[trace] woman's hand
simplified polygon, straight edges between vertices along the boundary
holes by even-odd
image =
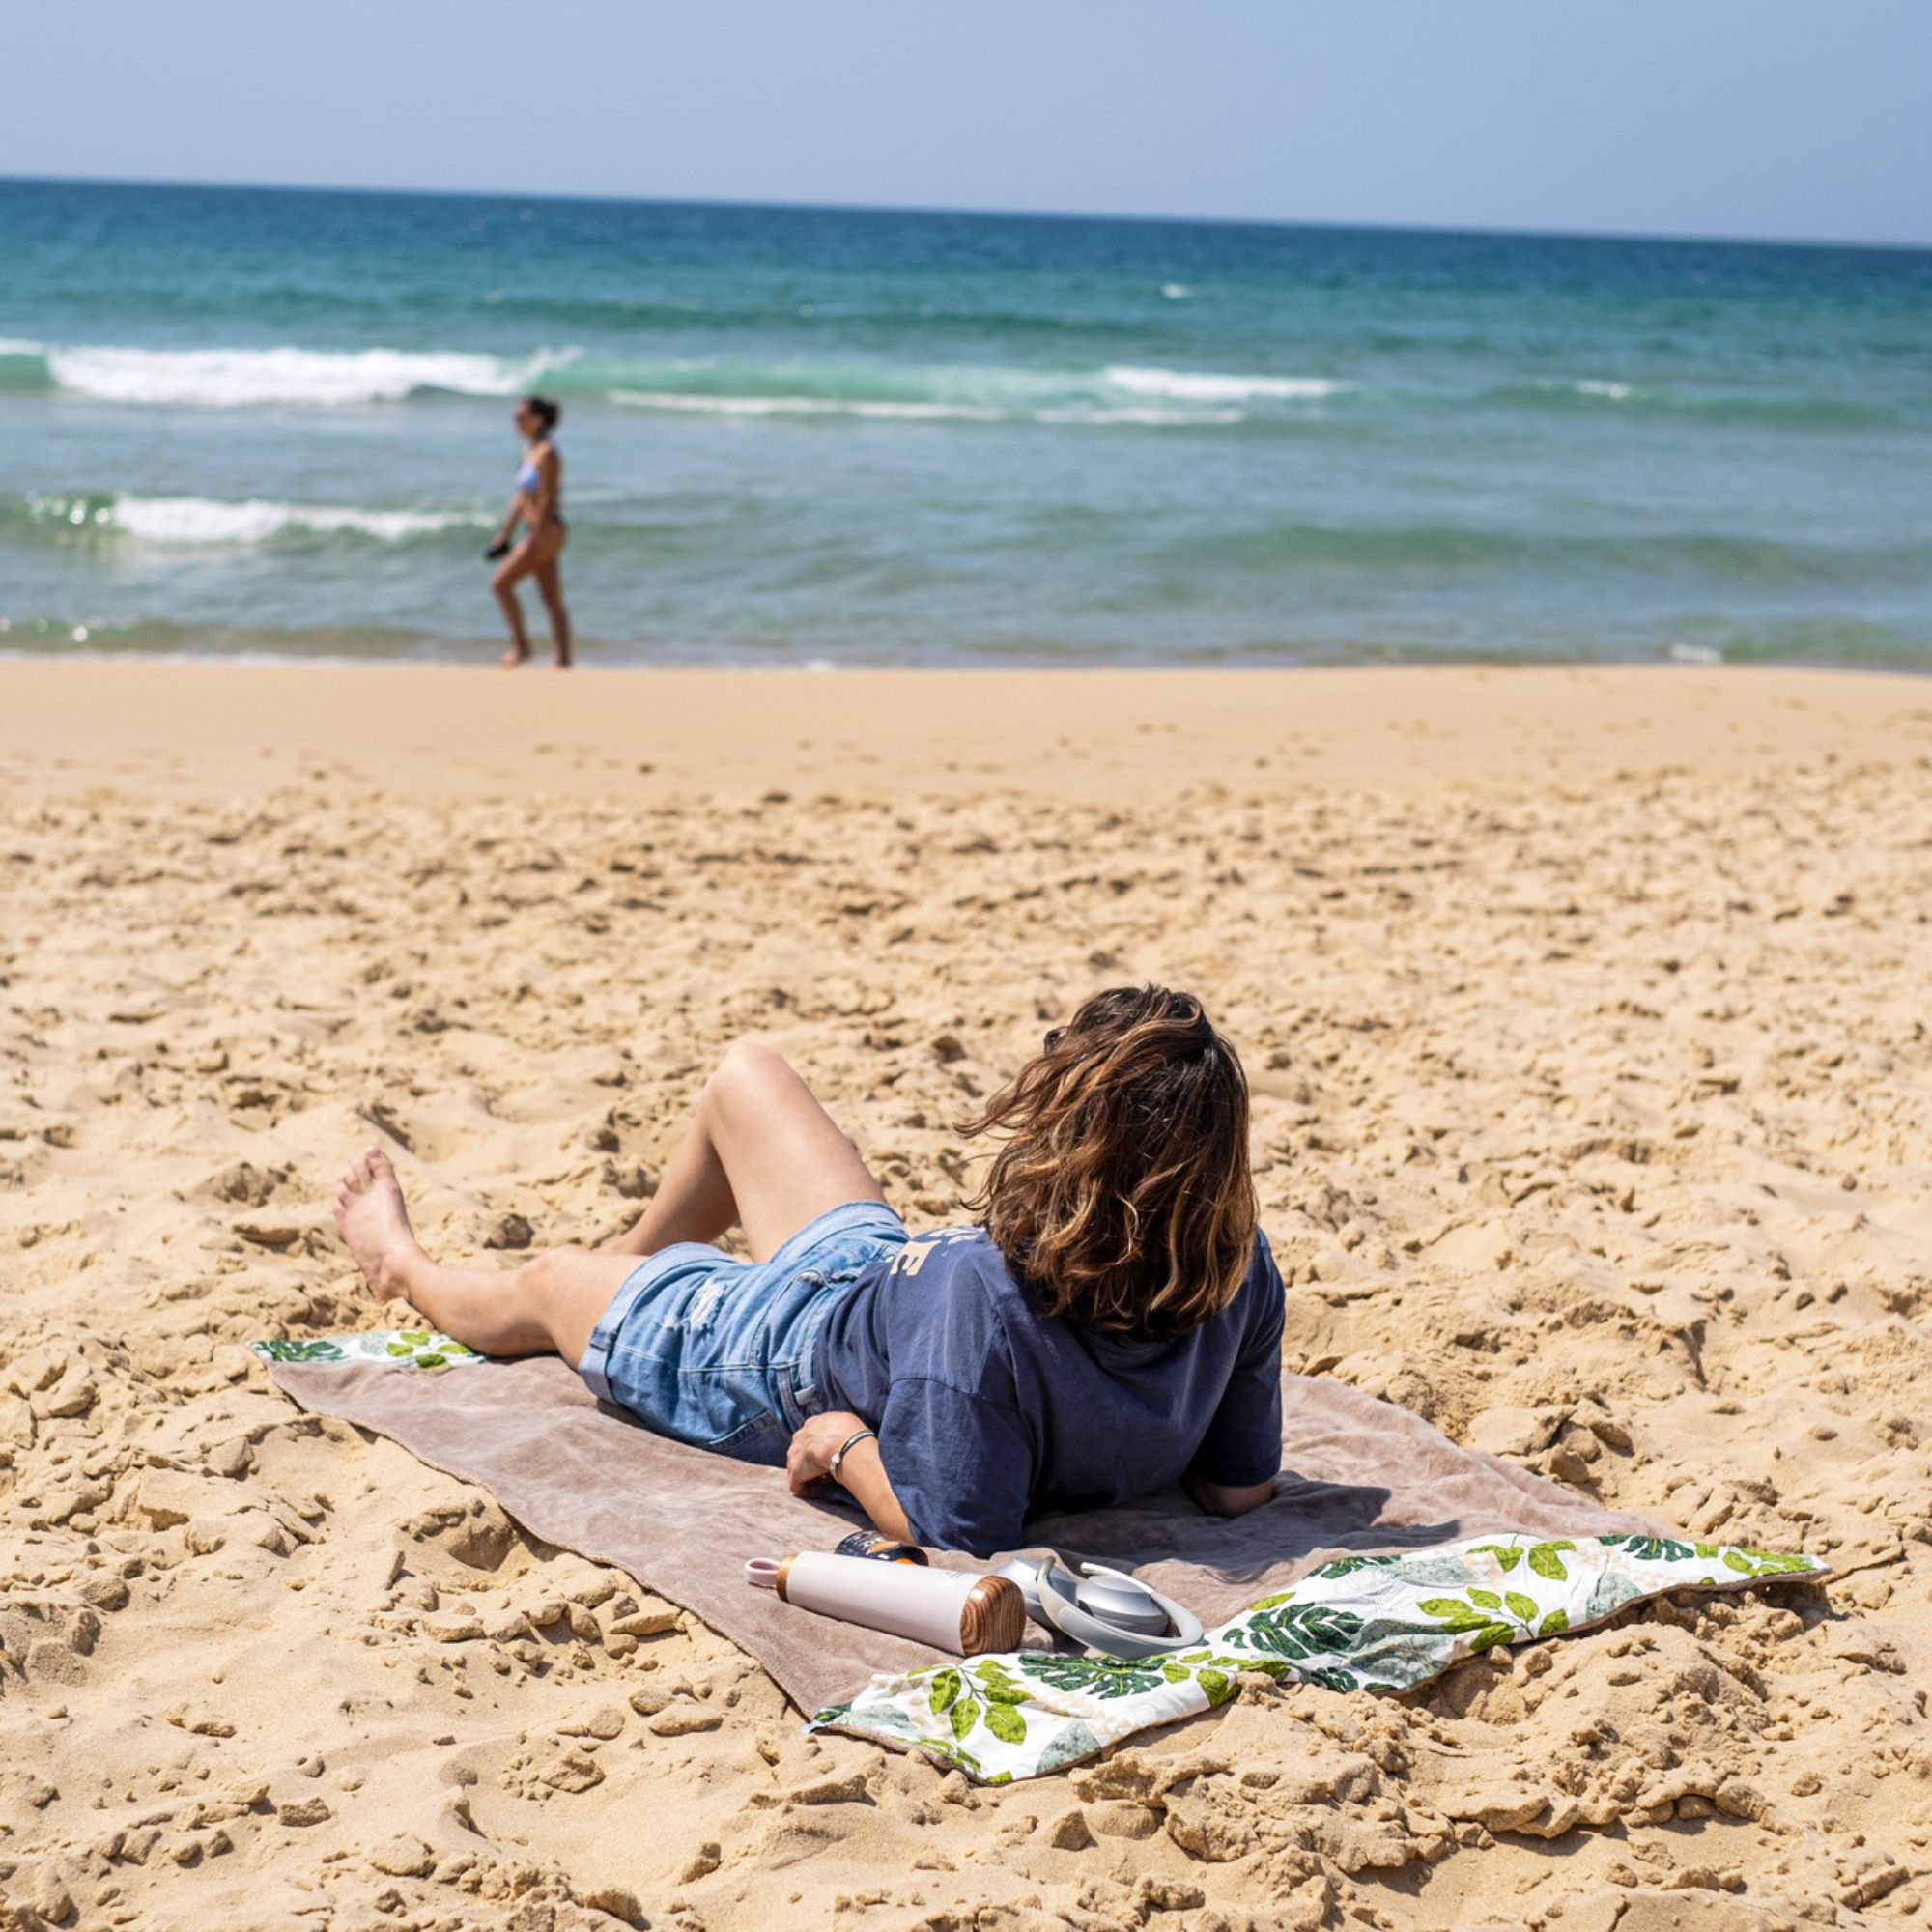
[[[831,1459],[852,1435],[870,1427],[859,1415],[843,1411],[831,1411],[812,1416],[792,1437],[785,1465],[792,1493],[809,1497],[821,1493],[829,1477]],[[876,1436],[867,1435],[849,1451],[840,1464],[839,1483],[863,1508],[875,1527],[897,1542],[913,1542],[912,1528],[886,1474]]]
[[[790,1492],[803,1497],[820,1494],[829,1476],[832,1457],[851,1435],[868,1427],[862,1418],[850,1412],[829,1411],[811,1416],[793,1436],[787,1453],[786,1467]]]

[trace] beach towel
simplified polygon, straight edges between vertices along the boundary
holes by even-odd
[[[1075,1763],[1136,1732],[1227,1702],[1244,1671],[1317,1683],[1340,1691],[1406,1690],[1476,1653],[1581,1629],[1644,1597],[1826,1576],[1830,1566],[1806,1556],[1694,1542],[1448,1439],[1413,1413],[1324,1378],[1283,1377],[1284,1473],[1271,1503],[1235,1520],[1206,1517],[1177,1489],[1102,1511],[1034,1519],[1029,1552],[1128,1569],[1200,1615],[1208,1634],[1198,1650],[1151,1661],[1095,1659],[1053,1649],[1037,1631],[1020,1651],[961,1662],[908,1641],[801,1610],[743,1581],[747,1559],[832,1546],[861,1520],[852,1511],[789,1495],[781,1473],[671,1442],[598,1401],[559,1358],[488,1359],[429,1331],[389,1331],[257,1345],[278,1385],[300,1406],[387,1435],[429,1464],[479,1486],[538,1539],[624,1570],[641,1585],[693,1612],[755,1658],[814,1724],[933,1754],[988,1782],[1034,1776]],[[942,1554],[950,1567],[988,1566]]]

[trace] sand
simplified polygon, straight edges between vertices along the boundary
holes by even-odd
[[[1563,1932],[1897,1922],[1919,1913],[1932,1872],[1932,1425],[1924,1416],[1932,1294],[1932,688],[1909,680],[1732,670],[756,674],[277,670],[0,663],[0,1925],[771,1928],[1557,1926]],[[380,1133],[404,1171],[426,1240],[451,1252],[607,1236],[645,1199],[707,1065],[733,1036],[764,1033],[820,1087],[916,1226],[953,1218],[965,1171],[954,1120],[1086,990],[1146,975],[1199,988],[1248,1059],[1264,1214],[1292,1287],[1287,1359],[1410,1405],[1451,1435],[1700,1533],[1829,1554],[1846,1573],[1833,1587],[1645,1610],[1605,1632],[1478,1661],[1406,1701],[1266,1690],[1073,1775],[993,1792],[847,1739],[810,1740],[755,1663],[611,1574],[530,1542],[488,1501],[383,1442],[294,1411],[240,1343],[377,1322],[327,1224],[343,1159]]]

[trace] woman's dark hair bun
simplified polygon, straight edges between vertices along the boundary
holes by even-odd
[[[560,421],[561,408],[557,402],[548,397],[532,393],[524,398],[525,406],[536,413],[546,431],[553,429]]]

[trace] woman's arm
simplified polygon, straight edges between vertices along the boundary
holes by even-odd
[[[897,1541],[911,1542],[911,1525],[885,1471],[876,1437],[868,1436],[852,1447],[841,1461],[838,1481],[859,1503],[877,1529]],[[869,1426],[851,1412],[829,1411],[810,1417],[794,1435],[787,1456],[787,1476],[792,1493],[807,1496],[818,1494],[829,1476],[831,1458],[853,1434]]]
[[[520,493],[512,500],[505,517],[497,529],[492,545],[492,550],[497,550],[508,546],[523,513],[523,498]]]
[[[1274,1493],[1273,1479],[1262,1484],[1243,1486],[1224,1486],[1191,1475],[1183,1478],[1184,1486],[1197,1504],[1208,1514],[1224,1518],[1233,1518],[1246,1514],[1271,1500]]]
[[[547,446],[536,462],[537,481],[535,489],[529,494],[528,528],[532,534],[547,528],[554,518],[560,466],[560,460],[554,448]]]

